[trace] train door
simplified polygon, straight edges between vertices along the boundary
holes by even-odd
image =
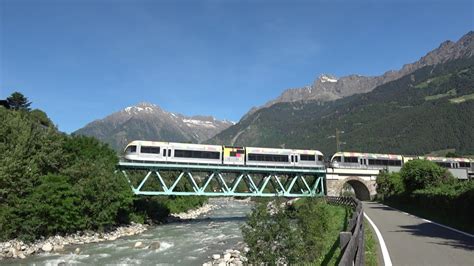
[[[172,161],[173,159],[172,147],[170,146],[164,146],[163,149],[163,160],[167,162]]]
[[[290,164],[293,166],[297,166],[299,163],[298,164],[299,160],[299,154],[290,154]]]

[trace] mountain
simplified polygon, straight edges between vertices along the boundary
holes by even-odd
[[[274,104],[282,102],[311,101],[311,100],[326,101],[330,101],[360,93],[365,93],[371,91],[377,87],[391,81],[398,79],[426,66],[438,64],[461,58],[466,58],[474,55],[474,31],[470,31],[456,42],[448,41],[443,42],[439,47],[431,51],[414,63],[404,65],[399,71],[388,71],[380,76],[369,77],[358,75],[351,75],[338,78],[332,75],[326,74],[320,75],[312,84],[302,88],[295,88],[286,90],[277,98],[268,102],[264,105],[260,107],[253,107],[244,117],[244,118],[262,108],[270,107]]]
[[[454,49],[459,44],[443,43],[437,50],[430,53],[414,65],[406,65],[402,70],[407,74],[395,80],[385,83],[366,93],[358,93],[331,101],[318,100],[306,101],[278,102],[268,107],[257,110],[243,118],[235,125],[223,131],[210,140],[211,143],[232,145],[318,149],[329,156],[336,151],[335,134],[337,129],[344,132],[340,136],[342,150],[351,151],[409,154],[423,154],[439,150],[452,149],[461,154],[474,154],[474,59],[472,45],[472,31],[463,43],[470,51]],[[326,82],[333,82],[334,77],[326,76]],[[432,64],[434,56],[439,63]],[[455,55],[448,55],[450,50]],[[442,47],[450,47],[447,51]],[[429,64],[420,68],[424,64]]]
[[[111,145],[115,150],[119,151],[124,148],[126,144],[133,140],[140,139],[149,140],[199,143],[212,137],[233,124],[233,122],[217,120],[211,116],[195,116],[189,117],[179,114],[165,111],[156,105],[148,103],[140,103],[134,106],[127,107],[102,119],[91,122],[84,127],[73,133],[76,134],[92,136]]]

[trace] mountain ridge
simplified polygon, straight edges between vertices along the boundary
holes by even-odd
[[[124,108],[105,117],[91,122],[82,128],[74,132],[74,134],[93,136],[109,144],[116,150],[120,150],[130,141],[137,139],[199,143],[212,137],[219,132],[235,123],[225,120],[218,120],[211,116],[198,115],[192,116],[188,116],[178,113],[169,112],[154,104],[146,102],[140,102],[138,104]]]
[[[258,107],[253,107],[241,118],[244,118],[262,108],[270,107],[274,104],[281,102],[312,101],[312,100],[327,101],[332,101],[356,94],[369,92],[379,86],[407,75],[425,66],[434,65],[456,59],[469,57],[474,55],[474,31],[470,31],[455,42],[448,40],[443,42],[436,48],[430,51],[418,60],[412,63],[404,64],[400,70],[389,70],[378,76],[365,76],[354,74],[349,75],[338,78],[329,74],[322,74],[310,85],[300,88],[294,88],[285,90],[275,99],[269,101],[263,105]]]

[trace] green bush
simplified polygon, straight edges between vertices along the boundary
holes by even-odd
[[[380,174],[379,175],[376,180],[377,186],[377,195],[383,198],[389,197],[395,195],[403,193],[405,190],[405,186],[402,178],[400,174],[401,173],[390,173],[384,172]]]
[[[311,252],[305,252],[303,256],[305,262],[312,262],[322,256],[322,251],[327,249],[328,241],[326,241],[327,234],[329,231],[330,223],[334,222],[331,218],[328,204],[319,199],[310,198],[304,201],[304,203],[298,208],[296,216],[298,220],[299,228],[301,232],[304,248],[306,250],[311,250]]]
[[[405,163],[400,172],[402,178],[407,192],[412,192],[412,191],[442,184],[442,183],[453,182],[454,179],[450,173],[446,169],[439,166],[433,162],[425,160],[420,160],[412,160]]]
[[[272,216],[267,210],[268,201],[262,200],[255,206],[246,223],[242,228],[244,240],[251,249],[247,255],[250,262],[256,264],[266,263],[273,264],[277,264],[277,262],[288,263],[292,263],[301,262],[300,256],[303,252],[301,243],[302,243],[300,230],[291,225],[290,214],[281,206],[282,200],[277,200],[272,203],[275,212]]]
[[[271,203],[271,209],[267,200],[260,200],[249,215],[247,221],[242,227],[242,231],[244,239],[250,249],[247,255],[250,263],[257,264],[267,264],[271,265],[284,263],[287,264],[303,264],[308,263],[329,264],[329,261],[336,263],[334,256],[338,241],[338,233],[343,229],[344,219],[344,208],[329,205],[320,199],[310,198],[298,200],[293,206],[286,208],[280,198]]]
[[[80,199],[75,193],[72,186],[69,182],[69,178],[64,176],[51,174],[41,177],[39,186],[35,187],[27,201],[33,204],[25,210],[29,211],[23,225],[27,228],[21,228],[24,230],[33,230],[25,235],[49,235],[61,233],[73,232],[82,228],[81,222]]]
[[[474,181],[464,181],[456,179],[445,169],[432,162],[424,160],[414,160],[406,163],[401,170],[400,174],[394,173],[387,174],[387,173],[380,174],[377,180],[377,193],[381,195],[385,203],[428,219],[432,219],[445,224],[470,232],[474,232],[474,226],[472,222],[474,219]]]

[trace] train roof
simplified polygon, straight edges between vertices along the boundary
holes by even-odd
[[[198,144],[188,143],[168,142],[152,141],[150,141],[138,140],[134,140],[127,145],[127,147],[131,145],[139,145],[137,144],[151,146],[169,145],[184,146],[203,147],[209,147],[222,148],[222,146],[220,145]]]
[[[323,155],[320,151],[316,150],[311,150],[293,149],[289,149],[275,148],[255,147],[245,147],[247,150],[257,152],[284,152],[291,153],[295,152],[303,154],[308,154]]]
[[[382,154],[370,153],[350,152],[337,152],[331,157],[334,158],[335,156],[354,157],[365,157],[377,159],[379,158],[390,159],[402,159],[402,155],[390,154]]]
[[[447,162],[451,161],[458,162],[469,162],[473,161],[468,158],[461,158],[445,157],[441,157],[425,156],[421,156],[418,158],[423,159],[425,159],[431,161],[438,161]]]

